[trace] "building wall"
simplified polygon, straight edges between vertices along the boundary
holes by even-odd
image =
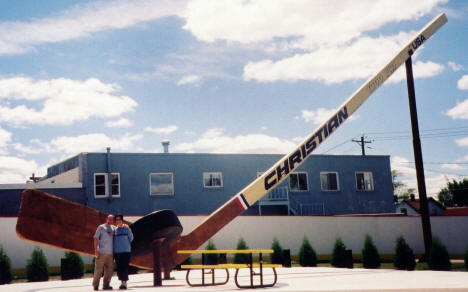
[[[439,216],[443,214],[444,209],[438,204],[431,199],[429,199],[428,202],[428,213],[432,216]],[[406,209],[407,211],[406,215],[419,215],[419,213],[405,201],[402,201],[396,205],[396,212],[399,213],[405,213],[401,210]]]
[[[298,253],[304,234],[308,238],[318,255],[330,255],[336,238],[340,237],[348,249],[352,249],[354,254],[360,254],[363,247],[364,238],[367,233],[372,237],[380,254],[394,254],[396,237],[402,235],[416,254],[423,254],[424,248],[420,216],[385,217],[365,216],[354,217],[342,216],[335,217],[331,216],[239,216],[215,235],[212,239],[218,249],[234,249],[239,238],[243,237],[250,248],[269,248],[275,236],[284,249],[290,249],[293,255]],[[60,266],[60,258],[64,256],[64,251],[19,239],[15,232],[16,218],[12,217],[7,218],[3,217],[0,221],[0,226],[2,233],[0,244],[12,261],[13,268],[24,268],[35,246],[41,246],[51,266]],[[468,248],[468,216],[437,216],[431,218],[432,233],[441,239],[452,256],[462,256]],[[180,216],[179,218],[184,228],[183,234],[186,234],[203,221],[207,216]],[[91,263],[93,257],[84,257],[86,263]],[[135,221],[139,217],[125,217],[126,220]]]
[[[259,172],[265,171],[280,159],[283,155],[233,154],[139,154],[110,153],[111,171],[120,173],[120,198],[94,198],[94,174],[107,172],[106,153],[86,153],[86,169],[82,171],[84,179],[83,184],[89,186],[86,190],[90,207],[113,213],[119,212],[131,215],[143,215],[159,209],[171,209],[180,215],[188,215],[209,214],[254,180]],[[389,213],[394,212],[393,192],[389,156],[351,156],[313,155],[295,171],[307,171],[309,191],[303,192],[289,192],[292,198],[304,204],[324,204],[325,215],[372,213]],[[171,172],[174,176],[174,196],[150,196],[149,174],[153,172]],[[340,190],[336,192],[321,191],[320,178],[320,171],[338,171]],[[355,171],[369,171],[373,173],[374,191],[356,191]],[[203,188],[202,172],[223,172],[223,187],[213,189]],[[254,206],[245,214],[256,214],[259,208]],[[288,180],[279,187],[288,187]]]
[[[82,204],[87,204],[87,198],[84,190],[81,186],[81,184],[68,184],[64,185],[46,184],[38,185],[40,184],[23,184],[21,185],[0,185],[0,217],[7,216],[17,216],[18,214],[22,194],[23,190],[30,188],[40,189],[45,192]]]
[[[59,174],[50,178],[45,179],[40,181],[39,184],[50,183],[76,183],[80,182],[79,177],[79,167],[77,167]]]

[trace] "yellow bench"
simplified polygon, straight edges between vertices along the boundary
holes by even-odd
[[[271,287],[275,285],[277,281],[277,274],[275,268],[283,267],[282,265],[276,264],[264,264],[262,256],[263,253],[273,253],[273,250],[269,249],[253,249],[249,250],[179,250],[178,253],[183,254],[202,254],[202,264],[181,265],[181,268],[187,270],[186,279],[188,286],[202,286],[225,285],[229,280],[229,269],[236,269],[235,278],[236,286],[240,288],[256,288]],[[232,264],[228,263],[211,265],[205,264],[204,255],[208,254],[249,254],[249,263],[243,264]],[[248,268],[250,276],[250,285],[241,285],[238,280],[239,278],[239,269]],[[189,276],[190,272],[195,269],[199,269],[202,273],[202,279],[201,283],[191,283]],[[275,279],[270,283],[265,284],[263,280],[263,268],[271,268]],[[226,270],[225,280],[221,282],[215,282],[215,271],[220,269]],[[252,254],[257,253],[259,254],[259,263],[253,263]],[[259,276],[260,284],[254,284],[254,276]],[[211,275],[211,282],[206,282],[205,275]],[[258,268],[258,273],[253,269]]]

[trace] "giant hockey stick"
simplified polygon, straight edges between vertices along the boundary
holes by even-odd
[[[270,191],[286,179],[292,172],[308,158],[313,151],[345,122],[374,91],[378,88],[428,39],[443,25],[447,22],[445,15],[441,14],[429,23],[380,70],[365,83],[341,105],[335,113],[291,152],[285,156],[268,170],[215,211],[200,224],[187,234],[162,247],[161,254],[161,262],[165,269],[169,269],[182,262],[189,255],[177,254],[177,249],[193,250],[198,248],[226,225]],[[17,225],[17,233],[21,238],[83,253],[92,255],[92,235],[96,226],[104,221],[105,214],[84,206],[79,207],[74,203],[36,191],[29,191],[24,193],[21,205]],[[154,260],[150,254],[137,256],[132,258],[132,264],[143,267],[152,268]],[[65,224],[68,209],[73,210],[81,219],[90,216],[86,223],[80,222]],[[86,237],[79,242],[75,239],[81,237]]]
[[[174,246],[172,253],[179,249],[187,249],[200,246],[223,227],[283,181],[300,165],[309,157],[312,152],[358,109],[361,104],[369,98],[374,91],[378,88],[430,37],[443,25],[447,22],[446,14],[440,14],[429,23],[403,48],[380,70],[366,82],[340,106],[338,110],[325,122],[316,130],[305,139],[298,147],[284,157],[267,171],[243,189],[236,195],[218,209],[203,222],[187,235],[181,238]],[[176,263],[184,259],[174,253],[171,257],[176,259]]]

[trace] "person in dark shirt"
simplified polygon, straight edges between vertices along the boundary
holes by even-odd
[[[115,220],[116,228],[114,232],[114,245],[113,243],[114,258],[116,263],[118,279],[121,280],[121,285],[118,289],[127,289],[128,273],[131,251],[131,243],[133,239],[133,234],[131,230],[128,225],[123,223],[123,215],[114,215]]]

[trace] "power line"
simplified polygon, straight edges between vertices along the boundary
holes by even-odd
[[[424,164],[468,164],[468,162],[424,162]],[[405,162],[401,161],[403,162],[396,162],[398,163],[402,163],[413,164],[415,163],[411,161]]]
[[[365,141],[364,139],[364,135],[362,135],[360,140],[352,139],[352,141],[357,143],[361,146],[362,156],[365,156],[365,144],[370,143],[372,143],[372,141]]]

